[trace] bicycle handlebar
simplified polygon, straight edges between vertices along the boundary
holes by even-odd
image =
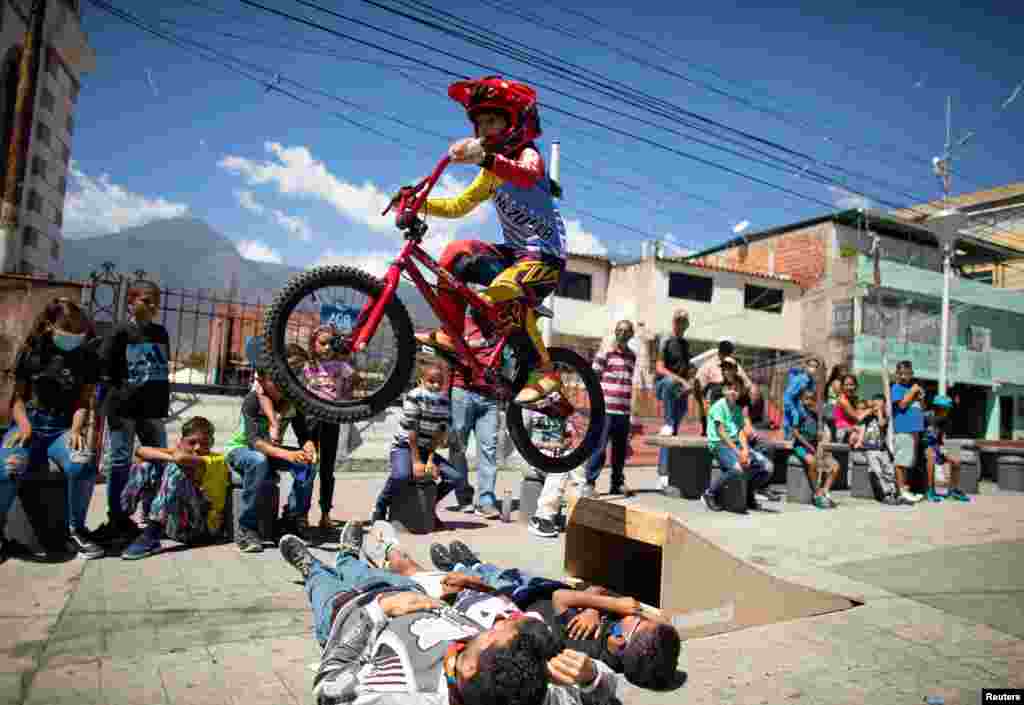
[[[430,193],[444,171],[451,162],[450,157],[446,154],[437,164],[430,175],[424,178],[413,187],[403,187],[398,193],[395,221],[398,228],[402,230],[409,230],[416,222],[418,214]],[[396,204],[394,198],[382,214],[387,214]]]

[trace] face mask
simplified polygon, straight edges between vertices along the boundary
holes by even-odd
[[[69,352],[78,348],[84,340],[85,334],[74,334],[58,332],[55,331],[52,336],[55,346],[62,351]]]

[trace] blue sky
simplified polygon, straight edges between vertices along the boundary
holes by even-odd
[[[1024,179],[1024,95],[1002,108],[1024,77],[1018,36],[1024,9],[1008,15],[1012,3],[985,3],[973,8],[911,2],[912,9],[875,8],[835,9],[816,1],[770,9],[726,1],[689,7],[684,3],[642,4],[639,9],[570,4],[563,9],[527,0],[513,6],[563,30],[554,32],[494,8],[506,1],[436,3],[449,12],[709,119],[814,158],[784,156],[797,167],[778,170],[695,143],[688,136],[723,144],[680,123],[610,99],[541,70],[466,44],[357,0],[322,0],[322,5],[457,55],[455,60],[305,8],[292,0],[262,0],[269,5],[462,74],[483,75],[476,61],[656,124],[644,124],[539,88],[541,102],[800,194],[805,199],[542,108],[543,152],[554,139],[562,144],[563,213],[568,223],[572,250],[638,256],[642,239],[661,238],[681,248],[703,248],[733,236],[733,225],[748,220],[750,232],[821,214],[828,206],[912,204],[942,195],[928,161],[943,148],[946,95],[953,95],[954,132],[976,131],[959,157],[954,192],[967,192]],[[83,3],[84,27],[97,53],[97,70],[82,79],[64,236],[82,238],[184,212],[207,221],[251,257],[301,266],[344,258],[377,270],[399,244],[393,228],[378,215],[386,194],[426,173],[445,148],[446,140],[470,134],[463,112],[442,93],[450,78],[420,65],[271,16],[233,0],[202,0],[159,3],[117,0],[113,4],[163,28],[281,74],[281,85],[324,108],[304,106]],[[490,205],[462,222],[432,222],[434,252],[451,237],[499,238]],[[443,188],[452,193],[473,179],[474,167],[452,168]],[[291,86],[290,79],[367,107],[355,109]],[[340,112],[403,144],[354,127],[326,111]],[[331,58],[266,46],[268,42],[341,55]],[[839,181],[827,187],[799,175],[802,168]],[[678,78],[628,60],[626,52],[691,80]],[[635,38],[628,38],[571,13],[578,10]],[[714,94],[693,81],[730,93],[739,101]],[[834,163],[881,183],[831,169]],[[388,121],[395,115],[424,132]],[[232,39],[215,32],[233,33],[261,43]]]

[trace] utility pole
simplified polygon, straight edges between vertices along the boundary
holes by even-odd
[[[943,210],[930,224],[942,251],[943,263],[943,284],[941,318],[940,364],[938,385],[940,394],[946,395],[948,380],[950,309],[950,294],[953,259],[959,232],[967,223],[967,216],[955,210]]]
[[[0,272],[16,271],[18,267],[19,235],[18,211],[26,169],[30,135],[32,131],[35,101],[43,40],[43,33],[47,0],[33,0],[31,14],[25,36],[19,69],[19,76],[9,152],[7,156],[7,168],[5,186],[0,205],[0,231],[3,239],[0,254]]]

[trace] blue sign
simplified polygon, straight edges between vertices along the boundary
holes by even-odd
[[[359,308],[349,306],[328,304],[322,304],[320,308],[320,319],[321,325],[333,325],[340,331],[350,331],[354,326],[360,312]]]

